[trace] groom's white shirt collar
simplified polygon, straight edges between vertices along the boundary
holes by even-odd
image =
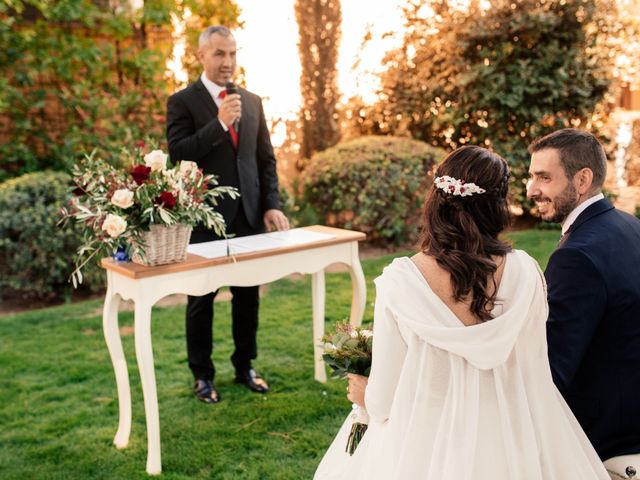
[[[221,91],[225,90],[225,87],[217,85],[217,84],[209,80],[204,71],[201,75],[201,80],[203,84],[212,97],[217,106],[219,106],[222,100],[219,96]]]
[[[565,235],[571,226],[575,221],[580,214],[587,208],[594,203],[604,198],[604,194],[601,193],[589,198],[572,210],[565,220],[562,224],[562,235]]]

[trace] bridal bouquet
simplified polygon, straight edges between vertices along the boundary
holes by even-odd
[[[344,322],[336,324],[334,333],[328,334],[323,338],[324,346],[323,360],[332,368],[332,378],[345,378],[350,373],[368,377],[371,369],[373,331],[357,327]],[[369,418],[365,409],[354,404],[352,414],[353,423],[347,443],[346,452],[352,456],[367,429]]]
[[[191,227],[200,222],[221,236],[225,233],[224,219],[215,209],[219,196],[226,195],[236,198],[239,194],[235,188],[218,186],[214,175],[204,175],[195,162],[182,161],[172,168],[167,167],[168,155],[160,150],[154,150],[146,153],[142,145],[134,151],[122,150],[120,162],[125,168],[117,168],[92,154],[73,167],[74,197],[62,211],[62,222],[73,220],[82,225],[83,241],[78,250],[71,279],[75,287],[82,282],[81,268],[93,258],[112,256],[119,250],[125,258],[134,255],[144,257],[145,245],[141,235],[153,225],[169,226],[179,224]]]

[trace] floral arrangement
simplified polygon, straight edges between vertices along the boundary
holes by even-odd
[[[346,378],[347,373],[352,373],[358,375],[369,376],[371,365],[371,352],[372,348],[373,334],[371,330],[355,327],[345,322],[335,324],[335,332],[325,335],[323,339],[324,347],[323,360],[328,364],[332,371],[332,378]]]
[[[332,378],[344,378],[350,373],[368,377],[371,369],[373,333],[371,330],[353,326],[345,322],[335,324],[335,332],[325,335],[323,339],[324,347],[323,360],[332,368]],[[368,427],[369,418],[365,409],[354,404],[351,415],[353,422],[346,446],[346,452],[352,456]]]
[[[62,209],[62,222],[73,220],[83,225],[83,242],[78,251],[71,279],[75,287],[82,282],[81,268],[93,258],[100,258],[113,255],[119,250],[129,256],[136,254],[144,258],[145,245],[140,236],[154,224],[169,226],[179,224],[190,226],[201,223],[221,236],[225,234],[224,218],[215,210],[219,196],[227,195],[235,199],[239,194],[235,188],[218,186],[216,179],[213,175],[204,175],[195,162],[182,161],[172,168],[167,167],[168,155],[160,150],[154,150],[145,154],[143,143],[134,152],[123,149],[121,163],[128,166],[119,169],[96,157],[94,151],[73,168],[74,196],[66,208]]]

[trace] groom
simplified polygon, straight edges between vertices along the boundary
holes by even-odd
[[[606,157],[601,144],[592,134],[574,129],[564,129],[537,140],[528,148],[531,154],[530,175],[527,194],[535,203],[543,220],[562,223],[562,236],[558,247],[552,255],[545,272],[548,288],[549,316],[547,324],[548,352],[554,381],[603,461],[614,478],[626,478],[625,469],[632,464],[640,473],[640,456],[619,458],[640,453],[640,220],[614,208],[601,192],[606,174]]]

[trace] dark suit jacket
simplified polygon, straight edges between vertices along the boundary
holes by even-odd
[[[553,379],[602,459],[625,454],[640,453],[640,220],[613,208],[609,200],[603,199],[591,205],[578,217],[570,229],[568,237],[551,256],[545,274],[548,285],[549,317],[547,324],[548,348]]]
[[[218,108],[200,79],[193,84],[169,97],[167,105],[167,136],[171,161],[189,160],[196,162],[206,174],[213,174],[217,176],[219,185],[238,187],[241,195],[239,199],[233,200],[226,197],[219,203],[218,210],[224,217],[227,226],[231,225],[237,212],[238,202],[242,202],[249,223],[259,231],[263,229],[263,212],[274,208],[279,209],[278,182],[276,170],[276,162],[260,98],[244,89],[239,89],[242,103],[242,113],[238,128],[239,141],[237,152],[234,147],[229,132],[225,131],[217,118]]]

